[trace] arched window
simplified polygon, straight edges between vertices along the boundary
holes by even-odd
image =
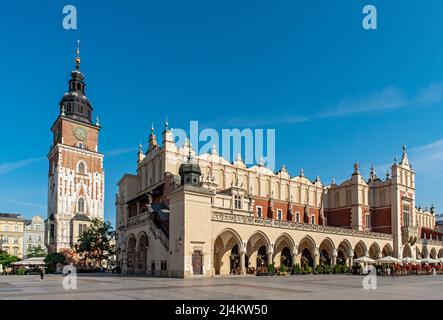
[[[77,207],[78,212],[84,213],[84,200],[85,199],[81,198],[78,200]]]
[[[300,223],[300,212],[296,212],[296,222],[299,223]]]
[[[67,106],[67,112],[70,113],[72,112],[71,105],[71,103],[68,103]]]
[[[77,166],[77,173],[82,174],[86,174],[86,166],[84,162],[82,161],[80,161]]]

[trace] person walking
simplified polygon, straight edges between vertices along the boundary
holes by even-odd
[[[44,268],[42,268],[44,267],[40,268],[40,276],[42,282],[44,278]]]

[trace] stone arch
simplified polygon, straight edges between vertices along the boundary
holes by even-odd
[[[337,249],[337,263],[340,264],[346,264],[346,262],[351,254],[353,250],[352,251],[352,246],[349,241],[345,239],[346,240],[341,241]]]
[[[246,251],[247,251],[248,267],[251,267],[257,270],[259,266],[260,267],[264,268],[272,261],[268,261],[268,254],[272,251],[271,246],[270,240],[264,233],[260,231],[256,231],[248,239]]]
[[[135,272],[136,252],[136,239],[134,235],[130,234],[127,241],[126,245],[127,269],[127,274],[131,274]]]
[[[369,251],[368,253],[370,258],[375,259],[373,260],[379,259],[381,255],[381,251],[379,246],[378,243],[374,242],[375,243],[372,243],[369,249]]]
[[[402,253],[402,258],[411,257],[412,259],[412,251],[410,246],[408,245],[410,244],[405,244],[407,245],[404,245]]]
[[[313,238],[309,236],[305,236],[300,242],[298,246],[298,256],[300,263],[301,267],[303,268],[305,264],[309,265],[310,267],[314,267],[315,263],[315,256],[317,248],[315,242]]]
[[[236,269],[236,263],[239,267],[239,257],[240,251],[242,247],[242,242],[241,238],[238,233],[231,229],[229,228],[223,230],[219,233],[215,239],[214,244],[214,264],[215,274],[226,275],[233,273]]]
[[[320,262],[323,266],[323,264],[332,265],[333,258],[334,256],[335,246],[332,240],[328,237],[321,242],[319,248],[320,258]]]
[[[274,247],[274,256],[273,261],[279,266],[283,264],[287,267],[291,267],[293,263],[293,258],[292,253],[294,252],[295,244],[293,240],[287,233],[284,233],[279,236],[275,242]]]
[[[366,244],[362,241],[360,241],[355,245],[354,250],[354,258],[359,258],[365,256],[368,251],[367,248]]]
[[[147,268],[147,252],[149,245],[149,239],[146,233],[144,232],[140,232],[137,238],[136,246],[136,250],[137,254],[136,253],[137,261],[137,265],[136,267],[137,273],[142,274],[146,274]]]
[[[383,248],[382,253],[382,257],[391,256],[392,256],[393,252],[393,250],[390,244],[388,242]]]
[[[436,259],[437,257],[437,252],[435,248],[433,247],[430,251],[429,256],[431,257],[429,258]]]

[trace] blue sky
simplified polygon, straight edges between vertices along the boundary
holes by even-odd
[[[48,166],[46,158],[51,142],[50,127],[58,114],[58,102],[66,90],[70,71],[74,68],[75,40],[81,39],[82,70],[86,76],[87,94],[102,125],[99,149],[105,153],[106,187],[105,219],[113,221],[115,216],[114,199],[118,179],[126,172],[136,172],[136,151],[140,138],[146,147],[151,121],[160,137],[165,116],[172,127],[188,128],[190,119],[216,128],[276,128],[276,167],[284,163],[292,175],[297,175],[301,167],[312,180],[318,174],[326,184],[334,177],[340,182],[353,172],[353,163],[359,161],[365,175],[373,162],[382,177],[395,156],[401,157],[401,144],[407,144],[412,163],[417,173],[417,204],[428,207],[433,201],[440,213],[443,209],[441,181],[443,177],[443,133],[441,129],[443,112],[443,4],[440,0],[408,1],[371,1],[378,9],[378,30],[368,32],[361,27],[362,9],[369,1],[321,1],[317,0],[281,1],[217,1],[211,0],[169,1],[70,1],[78,9],[78,30],[63,30],[63,1],[16,1],[3,4],[0,15],[1,63],[0,98],[2,110],[3,135],[0,151],[0,212],[17,212],[29,217],[38,212],[46,217],[47,181]]]

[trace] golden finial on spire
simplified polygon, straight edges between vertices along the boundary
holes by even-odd
[[[75,58],[76,66],[77,71],[80,67],[80,61],[81,63],[80,56],[80,40],[77,41],[76,60]]]

